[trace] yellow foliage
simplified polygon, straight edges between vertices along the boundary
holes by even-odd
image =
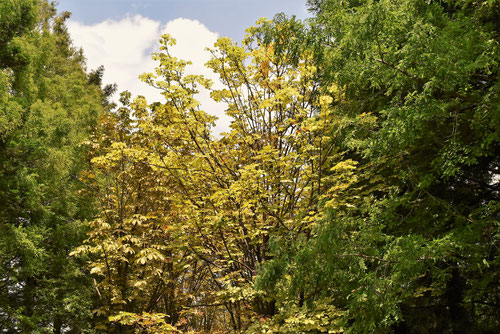
[[[269,258],[269,240],[272,235],[298,235],[311,233],[322,218],[317,209],[321,200],[327,200],[327,205],[336,206],[337,193],[346,189],[355,179],[352,172],[357,163],[351,160],[331,159],[334,143],[330,137],[334,124],[331,111],[334,98],[328,92],[320,94],[316,77],[317,70],[307,52],[298,64],[276,56],[274,46],[258,40],[253,29],[249,29],[245,41],[246,49],[226,38],[219,39],[212,51],[213,58],[206,65],[217,73],[224,85],[224,89],[211,89],[211,98],[227,103],[227,114],[233,117],[230,131],[216,139],[210,134],[216,117],[204,112],[196,98],[199,86],[210,88],[212,82],[199,75],[183,75],[187,63],[169,55],[169,48],[175,41],[166,34],[162,39],[161,52],[152,56],[159,64],[155,71],[141,76],[143,81],[162,90],[166,102],[150,104],[142,97],[124,105],[117,115],[103,120],[102,131],[93,142],[95,156],[92,160],[94,169],[86,179],[101,194],[101,213],[93,223],[87,244],[94,247],[81,248],[80,252],[98,254],[90,265],[92,272],[101,278],[96,287],[101,293],[104,305],[98,311],[115,321],[139,323],[137,314],[123,315],[124,305],[131,302],[144,308],[148,305],[166,308],[166,298],[172,298],[173,310],[169,322],[180,314],[186,315],[179,328],[190,329],[201,317],[200,312],[183,311],[183,307],[199,309],[217,319],[215,326],[245,327],[256,313],[256,304],[268,302],[272,296],[258,295],[252,287],[258,267]],[[313,330],[322,322],[305,318],[299,324]],[[199,306],[216,304],[220,312],[216,316],[210,307]]]

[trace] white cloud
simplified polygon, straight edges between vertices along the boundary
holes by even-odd
[[[161,30],[161,23],[139,16],[125,18],[119,21],[108,20],[94,25],[85,25],[79,22],[69,21],[68,28],[75,46],[83,48],[87,61],[87,66],[89,70],[104,64],[105,70],[103,79],[104,83],[117,83],[120,91],[129,90],[134,94],[139,94],[149,96],[155,92],[138,81],[137,76],[144,71],[149,71],[155,66],[148,52],[157,43]],[[152,95],[156,100],[160,95]]]
[[[218,37],[218,34],[210,31],[199,21],[182,18],[178,18],[167,23],[162,32],[167,33],[176,39],[176,45],[171,48],[171,52],[175,57],[191,61],[192,65],[187,68],[186,72],[190,74],[202,74],[214,82],[214,88],[223,88],[217,75],[211,70],[203,66],[210,58],[210,54],[206,49],[207,47],[212,48]],[[224,104],[214,102],[210,97],[208,90],[200,90],[200,94],[198,98],[204,110],[213,115],[217,116],[219,119],[214,130],[216,134],[229,130],[230,118],[224,112],[225,108]]]
[[[93,25],[87,25],[74,21],[68,21],[68,28],[75,46],[83,48],[89,70],[104,64],[105,70],[103,78],[103,83],[118,83],[118,91],[129,90],[133,96],[144,95],[149,102],[164,100],[159,91],[141,82],[138,77],[141,73],[153,71],[156,64],[151,58],[151,53],[158,50],[158,41],[163,33],[168,33],[176,39],[178,43],[170,50],[173,56],[192,61],[193,65],[187,69],[187,73],[201,74],[213,80],[216,85],[220,87],[217,76],[203,65],[209,60],[210,55],[204,48],[212,47],[219,35],[210,31],[198,21],[181,18],[170,21],[163,26],[157,21],[137,15],[132,17],[127,17],[117,21],[109,20]],[[224,115],[225,106],[211,100],[207,91],[202,91],[199,98],[204,110],[219,117],[214,133],[218,133],[228,130],[230,119]]]

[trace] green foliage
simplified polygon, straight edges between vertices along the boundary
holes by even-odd
[[[217,140],[209,134],[214,118],[202,111],[195,98],[200,86],[209,89],[212,83],[200,76],[184,76],[186,62],[173,58],[167,50],[173,41],[165,35],[161,52],[153,55],[160,64],[154,73],[146,73],[140,78],[163,91],[166,102],[149,104],[141,97],[130,103],[127,93],[114,121],[101,123],[108,134],[91,145],[97,148],[92,177],[104,195],[99,218],[94,221],[88,244],[79,251],[101,257],[90,264],[106,300],[101,311],[128,329],[138,325],[143,312],[153,310],[152,317],[170,316],[166,322],[184,329],[218,330],[225,327],[253,332],[452,332],[462,330],[482,332],[498,330],[498,224],[499,32],[485,4],[411,1],[315,1],[310,3],[317,16],[307,25],[278,15],[274,21],[260,20],[240,46],[225,38],[218,40],[207,65],[220,75],[225,88],[210,92],[214,100],[227,102],[227,114],[233,117],[230,131]],[[498,13],[496,2],[487,7]]]
[[[99,86],[89,84],[81,54],[73,49],[64,27],[64,20],[68,15],[57,16],[53,7],[45,1],[8,0],[0,2],[0,204],[0,330],[6,332],[40,333],[59,332],[64,328],[79,333],[90,333],[93,288],[89,279],[82,270],[83,261],[67,257],[72,248],[80,244],[85,235],[86,227],[84,220],[92,215],[91,199],[80,195],[81,184],[77,176],[85,165],[85,150],[79,145],[95,129],[104,98]]]
[[[0,31],[0,68],[11,67],[18,68],[26,65],[29,61],[29,56],[23,46],[22,35],[24,35],[35,27],[38,5],[36,0],[9,0],[0,2],[0,20],[1,24]]]
[[[498,1],[316,0],[307,1],[315,17],[305,22],[279,15],[273,20],[260,19],[240,45],[221,37],[211,50],[212,58],[206,65],[219,75],[224,87],[216,90],[203,76],[184,74],[188,62],[174,58],[168,50],[176,42],[167,35],[162,38],[160,51],[152,56],[159,64],[153,73],[144,73],[140,79],[161,90],[165,101],[152,103],[123,92],[118,110],[109,98],[116,86],[102,86],[103,67],[85,74],[82,53],[73,49],[64,22],[70,14],[56,15],[55,7],[44,0],[8,0],[0,2],[0,301],[0,331],[31,333],[90,333],[98,331],[121,333],[229,332],[280,333],[491,333],[499,331],[500,120],[500,5]],[[201,89],[209,89],[213,100],[224,103],[233,120],[229,131],[216,138],[211,133],[215,117],[204,112],[196,97]]]
[[[261,278],[272,279],[271,284],[261,284],[265,290],[274,285],[288,286],[280,300],[308,304],[319,298],[329,298],[332,305],[344,311],[343,324],[345,332],[494,332],[498,330],[498,308],[500,296],[498,283],[499,155],[499,53],[498,3],[399,1],[309,1],[317,16],[311,22],[312,32],[322,46],[318,55],[324,88],[335,82],[342,98],[332,106],[332,113],[342,120],[332,135],[348,157],[356,162],[356,180],[341,194],[346,206],[324,206],[326,218],[313,239],[294,241],[292,248],[287,241],[274,253],[276,257],[261,273]]]

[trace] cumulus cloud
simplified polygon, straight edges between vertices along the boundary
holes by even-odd
[[[218,77],[214,72],[203,65],[210,59],[210,54],[206,49],[207,47],[212,48],[218,37],[218,34],[210,31],[199,21],[181,18],[178,18],[167,23],[162,32],[167,33],[176,39],[176,44],[171,50],[172,54],[179,58],[192,61],[192,65],[187,68],[186,72],[190,74],[202,74],[214,82],[213,88],[219,89],[223,87]],[[218,134],[229,130],[230,118],[224,113],[225,107],[222,103],[217,103],[211,99],[207,90],[200,90],[199,99],[203,109],[213,115],[219,118],[214,129],[214,133]]]
[[[119,21],[108,20],[94,25],[86,25],[79,22],[68,21],[68,29],[75,45],[83,48],[87,61],[88,70],[94,69],[104,64],[105,70],[103,79],[104,83],[117,83],[120,91],[129,90],[135,94],[139,94],[158,99],[159,95],[151,95],[156,92],[137,80],[138,75],[145,71],[150,71],[154,66],[149,53],[156,44],[161,32],[161,23],[139,16],[125,18]]]
[[[177,44],[171,49],[171,53],[178,58],[189,60],[193,63],[187,70],[188,73],[201,74],[213,80],[216,87],[221,85],[216,75],[204,66],[211,56],[205,49],[213,46],[219,34],[209,31],[200,21],[181,18],[170,21],[163,26],[161,22],[137,15],[132,17],[126,17],[118,21],[112,20],[107,20],[94,25],[86,25],[79,22],[70,20],[67,25],[75,46],[83,48],[89,70],[104,64],[105,70],[103,78],[103,83],[117,83],[119,91],[128,90],[134,95],[143,95],[151,102],[164,100],[158,90],[141,82],[138,77],[141,73],[153,71],[156,64],[151,58],[151,53],[158,51],[158,41],[163,33],[168,33],[177,40]],[[218,133],[228,130],[230,119],[224,115],[225,106],[211,100],[207,91],[202,91],[198,97],[204,110],[219,117],[214,133]]]

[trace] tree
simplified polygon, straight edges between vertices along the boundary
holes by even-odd
[[[100,217],[94,222],[88,243],[80,251],[98,254],[100,259],[91,262],[92,271],[100,276],[99,283],[100,291],[109,290],[106,308],[116,306],[109,314],[115,319],[135,319],[143,313],[168,314],[167,322],[185,329],[202,327],[206,331],[231,328],[235,330],[245,329],[255,316],[271,316],[276,312],[274,296],[253,289],[255,276],[260,266],[271,258],[269,241],[272,236],[289,238],[308,237],[319,218],[316,205],[322,195],[349,182],[326,170],[336,165],[341,157],[324,135],[332,125],[328,108],[334,93],[321,94],[315,80],[316,72],[311,53],[306,50],[300,56],[286,51],[284,39],[278,43],[264,41],[259,31],[271,27],[285,34],[294,32],[291,25],[263,21],[249,31],[242,47],[225,38],[219,40],[212,51],[214,57],[207,65],[220,75],[225,88],[211,93],[213,99],[228,103],[227,113],[234,118],[230,132],[214,139],[209,131],[215,119],[203,111],[195,98],[199,87],[210,88],[211,82],[200,76],[183,74],[188,63],[170,56],[168,46],[175,42],[168,36],[163,36],[161,51],[152,57],[160,63],[155,72],[142,75],[144,81],[162,90],[166,102],[149,104],[140,96],[119,113],[120,120],[110,126],[115,134],[103,142],[105,149],[93,160],[100,173],[112,175],[113,184],[108,187],[103,184],[98,189],[107,189]],[[173,287],[173,293],[165,295],[165,304],[157,303],[150,309],[137,296],[158,298],[154,294],[156,283],[140,288],[140,282],[150,282],[154,279]],[[157,218],[149,226],[146,219],[136,223],[138,214]],[[119,280],[127,280],[127,292],[120,292]],[[179,305],[171,312],[166,309],[167,301]],[[163,242],[155,247],[153,239]],[[174,263],[166,268],[160,263]],[[134,114],[134,119],[127,118],[126,114]],[[349,169],[350,160],[343,163]]]
[[[72,47],[64,23],[68,13],[57,15],[54,6],[44,1],[7,0],[0,3],[0,162],[0,296],[0,331],[31,333],[61,332],[86,333],[91,331],[92,283],[81,270],[84,261],[68,258],[68,253],[84,239],[85,228],[84,220],[92,215],[91,198],[78,195],[82,185],[77,176],[85,165],[85,152],[79,144],[90,135],[97,125],[97,117],[103,108],[104,95],[99,85],[89,83],[81,53]]]
[[[91,167],[82,174],[82,180],[87,186],[88,193],[99,200],[99,215],[91,222],[86,245],[80,246],[73,254],[91,254],[90,271],[95,277],[94,281],[99,298],[96,314],[104,316],[98,328],[109,332],[124,333],[132,330],[129,325],[136,323],[139,327],[144,317],[146,323],[154,324],[153,318],[158,320],[164,328],[175,329],[159,320],[166,316],[169,323],[176,323],[181,309],[178,300],[176,285],[183,268],[182,257],[172,252],[172,230],[169,226],[170,207],[165,200],[170,191],[168,180],[144,161],[144,157],[129,156],[129,148],[141,145],[146,138],[135,127],[136,122],[131,118],[130,107],[130,93],[124,91],[121,98],[123,106],[115,112],[108,112],[101,117],[100,129],[87,144],[93,158]],[[116,324],[108,323],[108,318],[116,320]],[[150,319],[145,312],[154,312]]]
[[[321,69],[323,86],[336,83],[344,99],[332,105],[332,113],[345,121],[333,133],[345,155],[357,162],[356,180],[342,195],[346,205],[325,206],[326,218],[317,231],[317,236],[306,242],[298,242],[294,248],[282,247],[276,251],[277,256],[261,274],[264,279],[281,261],[283,269],[275,282],[291,286],[283,298],[296,298],[304,290],[311,308],[324,299],[343,313],[343,324],[345,332],[494,332],[498,330],[498,300],[500,296],[497,283],[498,259],[498,146],[498,89],[499,31],[497,26],[499,10],[498,3],[387,1],[309,1],[317,16],[312,22],[312,29],[321,52],[316,55]]]

